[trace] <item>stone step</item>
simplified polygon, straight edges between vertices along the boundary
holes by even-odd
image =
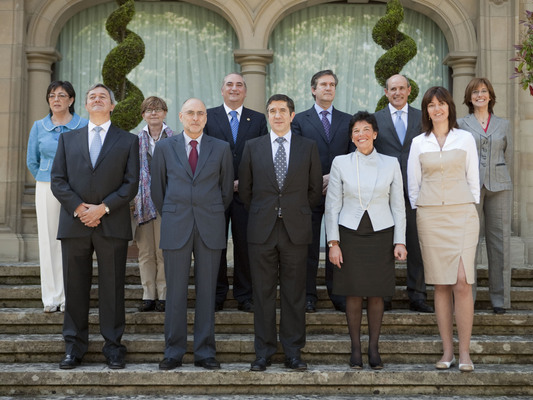
[[[417,397],[423,394],[433,399],[437,396],[452,396],[463,400],[471,396],[533,396],[533,365],[479,364],[473,373],[460,373],[457,368],[446,371],[437,371],[432,364],[389,364],[381,371],[372,371],[367,366],[361,371],[351,370],[345,365],[311,364],[307,372],[291,372],[279,364],[275,364],[264,373],[250,372],[248,363],[224,364],[220,371],[207,371],[187,364],[173,371],[159,371],[156,364],[128,364],[124,370],[109,370],[103,363],[85,364],[74,370],[66,371],[58,369],[57,363],[45,363],[23,364],[0,364],[0,395],[13,396],[55,396],[59,395],[72,396],[112,396],[171,395],[178,393],[183,396],[197,394],[217,398],[223,395],[262,395],[262,399],[282,395],[298,395],[293,398],[323,398],[328,395],[338,396],[365,395],[374,398],[388,395],[396,399]]]
[[[0,334],[62,334],[63,313],[44,314],[40,308],[29,309],[5,308],[0,308]],[[489,311],[476,311],[474,315],[473,334],[478,335],[526,335],[533,334],[533,312],[525,310],[513,310],[501,315],[496,315]],[[438,335],[436,318],[434,314],[419,313],[402,310],[395,310],[384,314],[381,333],[388,334]],[[332,310],[321,310],[312,314],[306,314],[306,330],[308,334],[348,334],[345,314]],[[145,334],[156,333],[164,334],[164,313],[154,312],[139,312],[135,309],[126,309],[126,334]],[[253,319],[253,314],[232,310],[215,313],[215,333],[220,334],[250,334],[254,332]],[[95,334],[99,332],[99,319],[98,310],[93,308],[89,315],[89,332]],[[188,332],[193,333],[194,315],[194,309],[188,309],[187,314]],[[367,333],[367,317],[363,314],[362,323],[362,332]],[[279,309],[276,317],[279,324]]]
[[[0,307],[31,308],[41,307],[42,306],[40,285],[0,285]],[[512,309],[521,310],[533,310],[533,287],[528,287],[516,286],[511,288],[511,305]],[[138,307],[141,302],[143,290],[141,284],[129,284],[125,286],[125,301],[126,307]],[[395,293],[393,297],[393,309],[409,309],[409,303],[405,286],[396,286]],[[476,309],[483,310],[491,309],[491,304],[487,287],[478,287],[477,292]],[[319,285],[317,288],[318,299],[317,304],[317,309],[332,309],[333,306],[329,299],[325,285]],[[189,285],[188,292],[188,307],[194,307],[196,294],[194,285]],[[230,284],[230,292],[224,306],[225,309],[237,309],[237,302],[233,299],[231,293],[232,287]],[[96,307],[98,299],[98,289],[97,285],[93,285],[90,292],[91,303],[91,307]],[[433,301],[433,287],[428,285],[427,289],[428,301]],[[279,289],[278,291],[278,301],[279,299]]]
[[[0,263],[0,285],[40,285],[40,275],[39,264],[35,262],[22,262],[18,263]],[[533,287],[533,266],[529,265],[517,265],[512,267],[512,286],[525,287]],[[126,284],[140,284],[140,279],[138,262],[130,260],[127,265],[126,272]],[[403,262],[396,262],[396,279],[397,285],[406,286],[406,264]],[[488,266],[479,264],[477,268],[478,276],[478,286],[483,287],[488,286]],[[324,284],[325,271],[323,259],[322,259],[318,269],[317,278],[320,285]],[[233,265],[231,261],[228,265],[228,278],[231,285],[233,277]],[[93,284],[97,283],[98,270],[96,262],[93,268]],[[194,268],[190,269],[190,284],[194,284]]]
[[[531,400],[531,396],[514,396],[510,397],[505,395],[499,396],[492,396],[464,395],[460,396],[450,395],[417,395],[379,395],[379,400],[486,400]],[[213,400],[214,396],[210,395],[156,395],[152,394],[130,395],[115,395],[111,396],[113,400]],[[299,395],[257,395],[251,394],[239,395],[229,394],[227,395],[217,395],[215,399],[220,400],[288,400],[303,399],[304,397]],[[320,395],[306,394],[304,400],[363,400],[376,399],[376,395],[372,394],[363,394],[341,395],[337,394],[327,395]],[[56,394],[50,394],[45,396],[36,395],[31,397],[32,400],[72,400],[73,396]],[[111,398],[107,396],[90,395],[90,400],[108,400]],[[12,397],[4,397],[0,395],[0,400],[12,400]],[[78,398],[88,398],[82,395]]]
[[[58,362],[64,354],[64,342],[61,334],[0,334],[0,363],[19,363]],[[533,364],[533,335],[473,335],[471,342],[471,356],[474,364]],[[440,358],[442,350],[441,340],[438,335],[385,334],[380,337],[380,352],[384,363],[431,364]],[[350,351],[350,340],[348,334],[329,334],[325,335],[309,334],[301,356],[308,362],[315,364],[348,364]],[[156,334],[125,334],[121,342],[128,348],[127,363],[158,363],[163,357],[165,345],[163,332]],[[217,358],[222,363],[250,362],[255,359],[253,334],[216,334]],[[91,334],[89,340],[89,349],[83,360],[87,362],[95,362],[106,363],[101,351],[105,340],[98,334]],[[185,363],[193,363],[193,336],[189,334],[187,352],[184,358]],[[274,362],[283,362],[284,358],[281,345],[273,358]],[[363,354],[366,353],[368,337],[363,334],[362,339]]]

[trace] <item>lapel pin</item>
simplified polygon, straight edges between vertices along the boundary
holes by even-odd
[[[250,118],[247,118],[247,121],[250,121]]]

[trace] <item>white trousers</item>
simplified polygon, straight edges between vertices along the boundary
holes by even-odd
[[[60,209],[61,207],[59,202],[52,193],[50,182],[44,182],[36,181],[35,199],[37,219],[39,251],[42,301],[44,306],[60,305],[65,303],[62,260],[61,245],[60,240],[56,240],[58,229]]]
[[[139,266],[141,282],[143,287],[143,300],[166,300],[166,284],[163,253],[159,247],[160,237],[161,218],[158,213],[156,219],[150,221],[144,224],[137,226],[135,232],[135,238],[139,252]]]

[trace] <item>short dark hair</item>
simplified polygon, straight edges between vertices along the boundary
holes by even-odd
[[[274,94],[269,98],[267,102],[266,107],[267,112],[268,112],[268,108],[270,104],[274,101],[285,101],[288,107],[291,114],[295,111],[294,101],[291,98],[284,94]]]
[[[435,86],[428,89],[424,95],[422,101],[422,130],[427,137],[433,129],[433,123],[429,116],[427,108],[435,96],[438,101],[446,103],[449,107],[448,124],[448,128],[449,132],[453,128],[458,128],[456,112],[456,108],[451,93],[446,88],[439,86]]]
[[[467,105],[470,114],[474,114],[474,107],[471,100],[473,91],[477,89],[479,86],[484,85],[487,87],[489,94],[490,98],[488,108],[489,113],[493,114],[493,108],[496,102],[496,97],[494,89],[490,81],[486,78],[482,77],[483,78],[473,78],[466,87],[465,92],[463,104]]]
[[[244,86],[246,90],[247,88],[246,81],[244,76],[242,73],[238,72],[232,72],[230,73],[229,73],[224,76],[221,88],[223,88],[225,84],[226,80],[226,78],[230,75],[236,75],[240,76],[243,80]]]
[[[115,97],[113,91],[107,86],[102,83],[97,83],[93,85],[87,90],[85,98],[85,102],[87,103],[87,99],[89,92],[99,87],[104,88],[109,94],[111,102],[111,104],[115,104]]]
[[[69,107],[70,114],[74,114],[74,110],[75,96],[76,96],[75,91],[72,85],[69,81],[54,81],[50,83],[47,89],[46,96],[46,100],[49,105],[49,97],[50,93],[58,88],[63,88],[68,95],[68,97],[74,99]],[[49,115],[52,116],[52,111],[53,110],[49,109]]]
[[[328,69],[326,70],[322,70],[314,74],[311,79],[311,85],[312,89],[316,89],[317,87],[318,79],[322,77],[323,76],[333,76],[333,77],[335,81],[335,86],[339,85],[338,84],[338,79],[336,75],[332,70]],[[313,93],[313,98],[316,99],[316,97]]]
[[[374,114],[372,114],[365,110],[366,111],[360,111],[356,113],[352,116],[350,121],[349,123],[349,127],[348,134],[351,141],[352,135],[352,131],[353,127],[357,122],[364,121],[368,123],[372,126],[373,131],[374,131],[379,134],[378,128],[378,124]]]

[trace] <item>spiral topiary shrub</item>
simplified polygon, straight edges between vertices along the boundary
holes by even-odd
[[[126,75],[141,62],[145,54],[145,46],[140,36],[126,28],[135,13],[134,0],[115,0],[120,7],[110,15],[106,22],[106,31],[119,45],[112,49],[106,57],[102,69],[103,82],[114,92],[117,103],[111,118],[113,123],[123,129],[129,131],[136,127],[142,120],[140,109],[144,96],[140,89],[127,79]]]
[[[410,37],[399,31],[398,28],[404,17],[404,10],[399,0],[392,0],[387,3],[385,16],[379,19],[373,29],[372,36],[374,41],[387,51],[378,59],[375,65],[375,75],[379,84],[384,87],[387,79],[391,76],[400,73],[402,69],[417,53],[417,49],[415,41]],[[411,93],[408,99],[409,104],[415,100],[418,95],[419,91],[418,85],[413,80],[408,78],[411,86]],[[389,103],[385,95],[377,103],[376,112],[384,107]]]

